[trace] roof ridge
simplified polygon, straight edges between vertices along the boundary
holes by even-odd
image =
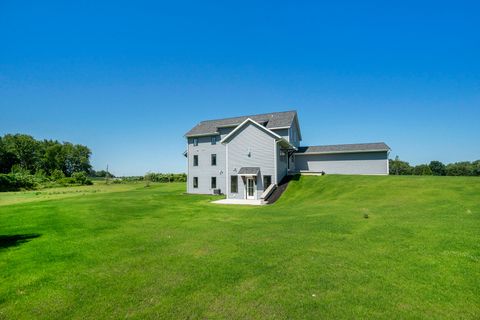
[[[251,119],[262,124],[269,129],[276,128],[291,127],[298,116],[297,110],[284,111],[258,114],[252,115],[246,115],[219,119],[203,120],[184,135],[188,136],[217,133],[218,128],[224,127],[237,126],[247,119]]]
[[[246,118],[262,116],[277,114],[284,113],[289,113],[294,112],[292,113],[297,113],[297,111],[295,110],[289,110],[285,111],[282,111],[266,113],[256,114],[247,115],[243,115],[225,118],[210,119],[201,121],[200,123],[210,122],[213,121],[228,120],[238,118]]]

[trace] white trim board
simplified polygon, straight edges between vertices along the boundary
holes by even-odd
[[[310,155],[318,155],[337,154],[356,153],[362,153],[381,152],[388,152],[388,150],[359,150],[357,151],[340,151],[322,152],[315,152],[297,153],[293,153],[297,156]]]
[[[283,139],[283,138],[269,129],[263,126],[250,118],[247,118],[246,120],[239,125],[226,136],[219,142],[223,144],[224,144],[237,132],[248,123],[251,123],[256,126],[260,129],[273,136],[277,139]]]

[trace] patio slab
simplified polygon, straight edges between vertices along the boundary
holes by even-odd
[[[261,200],[255,200],[237,199],[223,199],[214,201],[211,202],[216,204],[233,205],[252,205],[256,206],[264,205],[268,204]]]

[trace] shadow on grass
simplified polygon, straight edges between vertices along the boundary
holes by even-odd
[[[42,235],[34,233],[32,234],[28,234],[6,235],[0,235],[0,249],[5,249],[11,247],[17,246],[24,243],[28,242],[32,239],[38,238]]]

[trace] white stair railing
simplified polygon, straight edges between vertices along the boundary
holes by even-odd
[[[260,198],[262,200],[267,199],[276,188],[278,186],[275,184],[270,184],[268,188],[263,192]]]

